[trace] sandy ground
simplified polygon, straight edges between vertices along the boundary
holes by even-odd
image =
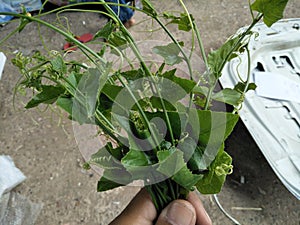
[[[23,31],[21,35],[17,35],[0,48],[6,54],[8,58],[0,85],[0,154],[10,155],[21,170],[27,177],[26,181],[14,190],[32,201],[43,205],[35,225],[77,225],[82,224],[91,225],[108,224],[126,205],[139,189],[138,187],[124,187],[103,193],[96,193],[96,187],[98,175],[92,171],[86,172],[81,168],[83,160],[74,137],[73,126],[66,118],[49,109],[45,112],[36,110],[24,111],[21,96],[15,100],[15,109],[13,103],[13,88],[19,77],[17,70],[12,65],[10,61],[12,56],[9,52],[17,50],[29,54],[34,51],[44,49],[38,34],[38,29],[36,25],[31,24]],[[235,168],[234,173],[229,177],[222,191],[218,196],[224,208],[243,225],[273,225],[278,224],[299,225],[300,217],[300,205],[298,200],[290,194],[276,177],[244,126],[240,122],[226,144],[228,150],[233,157]],[[250,17],[246,9],[248,0],[197,0],[187,1],[188,7],[195,18],[201,29],[206,50],[217,47],[239,28],[249,23]],[[71,29],[77,34],[82,34],[88,32],[94,33],[107,21],[95,14],[69,13],[65,14],[70,21]],[[208,212],[215,224],[229,225],[233,224],[219,209],[211,196],[200,196]],[[42,29],[48,47],[60,50],[65,41],[61,36]],[[147,26],[141,24],[130,29],[137,40],[165,40],[163,36],[151,36],[142,32]],[[300,0],[290,0],[285,14],[285,18],[299,17]],[[173,0],[153,1],[161,10],[170,9],[179,9],[179,4]],[[0,29],[1,38],[18,24],[12,23]],[[190,43],[189,37],[182,33],[177,33],[178,39],[185,40]],[[138,12],[135,16],[138,22],[144,19]],[[55,15],[48,15],[46,19],[50,21],[55,20]],[[245,179],[244,183],[240,182],[241,178]]]

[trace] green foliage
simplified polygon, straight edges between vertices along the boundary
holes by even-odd
[[[52,69],[53,71],[59,73],[59,74],[62,73],[66,73],[67,68],[63,59],[60,55],[58,56],[52,60],[51,59],[50,65],[51,63]]]
[[[178,149],[168,149],[170,150],[166,150],[159,152],[158,151],[157,157],[158,155],[159,164],[158,171],[165,175],[173,180],[182,187],[188,190],[192,190],[192,189],[195,185],[202,177],[201,175],[193,174],[191,170],[188,168],[186,163],[184,160],[184,152]]]
[[[114,157],[111,153],[112,152],[119,152],[116,154],[121,154],[120,151],[120,149],[113,149],[111,143],[108,143],[107,145],[102,148],[92,155],[90,161],[89,159],[89,164],[97,165],[99,167],[105,169],[122,169],[123,167],[118,161],[118,159]]]
[[[124,186],[132,182],[132,178],[130,174],[124,170],[122,169],[106,169],[103,174],[103,175],[98,182],[97,187],[97,191],[101,192],[109,190],[122,186]],[[117,180],[116,177],[119,177]]]
[[[181,61],[182,63],[182,57],[179,56],[180,50],[180,49],[175,43],[171,43],[166,46],[157,46],[153,48],[153,52],[163,57],[167,65],[172,65],[179,64]]]
[[[235,90],[242,93],[242,92],[246,92],[250,90],[255,90],[257,87],[255,83],[249,83],[249,85],[246,84],[242,82],[239,82],[235,85],[234,90]]]
[[[232,158],[224,151],[224,143],[234,128],[239,118],[235,112],[243,101],[247,91],[256,89],[256,85],[247,80],[238,82],[233,89],[226,88],[217,92],[213,91],[226,63],[247,49],[247,42],[252,34],[251,29],[263,17],[266,24],[270,26],[282,17],[287,0],[256,0],[251,6],[251,10],[259,12],[256,17],[252,14],[253,20],[248,29],[229,39],[218,49],[203,56],[207,72],[197,77],[198,71],[193,71],[190,60],[195,52],[194,45],[188,57],[183,49],[184,44],[178,41],[168,28],[167,24],[176,24],[180,30],[192,33],[199,44],[200,51],[205,53],[197,26],[192,15],[183,7],[185,12],[176,15],[172,12],[159,13],[149,0],[142,0],[144,13],[157,22],[173,42],[165,45],[155,47],[151,50],[165,61],[158,65],[147,64],[132,36],[111,11],[108,6],[104,5],[114,18],[94,35],[94,42],[104,39],[101,49],[93,50],[59,27],[42,20],[40,15],[33,17],[25,13],[12,15],[20,18],[20,25],[16,31],[22,31],[29,22],[37,22],[65,36],[66,39],[78,46],[85,61],[73,60],[69,62],[65,54],[55,51],[51,51],[44,55],[38,52],[30,57],[18,53],[12,61],[24,77],[19,83],[19,89],[33,89],[33,96],[26,106],[27,109],[44,104],[55,104],[68,113],[69,118],[81,124],[94,124],[107,136],[107,143],[93,155],[83,167],[87,169],[96,166],[104,170],[103,175],[98,183],[97,191],[106,191],[129,183],[136,180],[142,180],[153,199],[155,205],[159,211],[171,201],[178,198],[185,198],[189,192],[196,188],[202,193],[207,194],[219,193],[227,175],[232,172]],[[213,111],[210,107],[213,101],[219,101],[236,107],[234,113]],[[185,64],[189,72],[189,77],[185,78],[175,69],[179,64]],[[122,62],[125,68],[117,68],[116,64],[106,55],[112,53]],[[130,48],[138,65],[126,55]],[[166,23],[161,22],[162,17]]]
[[[203,178],[196,185],[197,189],[203,194],[212,194],[219,193],[225,181],[226,177],[226,175],[230,174],[232,171],[232,159],[224,150],[224,146],[221,146],[221,147],[218,152],[218,153],[213,162],[209,165],[208,169],[209,173],[206,173]]]
[[[112,21],[109,21],[106,25],[95,34],[93,39],[103,38],[107,40],[113,32],[116,27],[113,23]]]
[[[191,22],[194,23],[194,19],[192,15],[189,15],[185,13],[181,13],[180,16],[175,16],[174,14],[167,12],[166,12],[163,14],[164,18],[168,19],[171,21],[168,23],[176,24],[178,25],[178,29],[183,31],[187,31],[187,32],[191,30],[192,29]],[[191,21],[190,20],[191,17]]]
[[[191,92],[196,85],[197,84],[193,81],[188,79],[181,78],[176,76],[176,69],[172,69],[174,70],[167,71],[159,76],[163,76],[161,77],[166,78],[173,83],[179,86],[187,93],[191,93]],[[168,89],[167,91],[174,93],[173,90],[170,90]],[[178,93],[178,88],[177,91]],[[169,88],[171,89],[171,87]]]
[[[136,167],[145,166],[149,165],[149,160],[147,156],[144,152],[139,150],[135,150],[131,149],[122,159],[122,161],[121,161],[124,166],[128,168],[132,167]]]
[[[242,44],[240,40],[240,36],[236,36],[236,37],[230,39],[223,45],[217,50],[210,53],[209,52],[208,58],[208,62],[213,78],[214,81],[218,79],[221,75],[221,73],[226,62],[230,61],[230,60],[238,55],[236,53]]]
[[[65,90],[64,88],[60,86],[43,85],[41,86],[42,90],[42,91],[34,96],[27,104],[25,107],[27,109],[35,107],[42,103],[45,104],[53,104],[59,97],[59,96],[63,94]]]
[[[264,22],[267,26],[271,27],[274,23],[283,18],[283,13],[288,2],[288,0],[257,0],[251,5],[251,9],[256,11],[262,13],[264,17]]]
[[[106,191],[109,190],[122,186],[124,186],[124,184],[119,184],[106,178],[105,176],[102,176],[98,182],[97,187],[97,191],[100,192]]]
[[[218,149],[220,147],[219,146],[229,135],[232,131],[239,118],[239,116],[235,114],[230,113],[218,112],[207,110],[208,111],[202,110],[197,110],[197,114],[200,126],[199,135],[199,142],[203,145],[205,146],[210,145],[215,146],[216,144]],[[198,125],[192,122],[193,130],[197,130],[198,128],[193,125]]]
[[[219,101],[236,107],[239,106],[240,100],[241,102],[242,94],[242,93],[234,89],[226,88],[216,93],[212,96],[213,100]]]

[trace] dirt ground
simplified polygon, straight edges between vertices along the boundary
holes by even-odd
[[[96,187],[98,175],[92,171],[86,172],[81,167],[84,161],[79,150],[74,136],[73,127],[69,120],[49,109],[45,112],[36,110],[24,111],[22,98],[17,98],[13,106],[13,88],[19,78],[18,71],[12,65],[10,60],[14,51],[24,51],[26,55],[34,51],[43,49],[36,25],[30,24],[22,33],[15,36],[0,48],[8,57],[0,84],[0,154],[10,155],[17,166],[28,178],[14,190],[34,202],[43,205],[35,225],[105,225],[118,215],[130,200],[138,191],[139,187],[124,187],[103,193],[97,193]],[[274,225],[278,224],[299,225],[300,217],[300,203],[282,184],[277,178],[242,123],[240,122],[226,144],[228,150],[233,157],[235,169],[233,174],[229,176],[222,191],[218,196],[221,203],[226,210],[243,225]],[[206,50],[216,48],[239,28],[248,24],[250,20],[250,16],[247,10],[247,0],[192,0],[186,1],[187,5],[200,27]],[[67,13],[71,28],[77,34],[94,33],[106,23],[106,19],[100,17],[96,14],[72,13]],[[211,196],[200,196],[215,225],[228,225],[233,224],[219,209]],[[45,37],[47,47],[60,50],[65,41],[61,36],[42,29],[42,33]],[[134,37],[138,40],[164,40],[164,36],[150,36],[146,33],[140,32],[147,28],[144,23],[131,28]],[[290,0],[285,14],[285,18],[299,17],[300,0]],[[154,1],[161,11],[168,9],[179,10],[179,3],[174,0]],[[0,28],[0,38],[11,31],[18,24],[12,23]],[[190,43],[189,37],[177,32],[178,39],[183,40]],[[141,21],[145,18],[139,13],[135,14],[136,21]],[[50,21],[55,19],[55,15],[48,15],[46,19]]]

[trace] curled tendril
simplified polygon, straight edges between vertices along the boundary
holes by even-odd
[[[220,164],[222,165],[216,167],[215,172],[217,176],[220,176],[232,174],[233,170],[233,166],[232,165],[228,165],[223,163],[224,164]]]

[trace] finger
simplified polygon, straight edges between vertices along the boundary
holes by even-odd
[[[157,213],[154,205],[149,194],[148,193],[145,189],[142,189],[132,200],[125,209],[115,220],[110,223],[110,225],[136,225],[134,224],[143,225],[153,225],[153,222],[157,216]]]
[[[191,192],[188,197],[187,199],[194,207],[196,211],[196,216],[197,218],[196,225],[212,225],[212,222],[203,205],[199,197],[195,192]]]
[[[187,201],[183,200],[175,200],[169,204],[160,214],[158,219],[156,225],[195,225],[196,221],[196,214],[195,209],[192,204]]]

